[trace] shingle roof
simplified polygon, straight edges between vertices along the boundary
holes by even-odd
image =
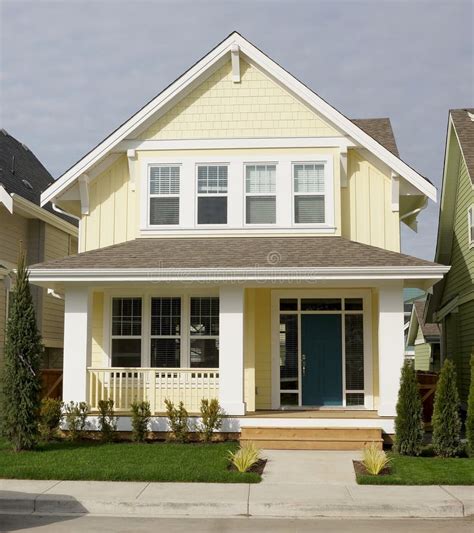
[[[414,304],[414,309],[417,316],[418,322],[421,329],[422,333],[425,338],[430,337],[440,337],[440,329],[438,324],[434,323],[424,323],[424,312],[426,301],[415,301]]]
[[[372,118],[368,119],[351,119],[351,121],[387,149],[399,158],[398,149],[393,132],[390,120],[389,118]]]
[[[462,109],[458,109],[450,110],[450,112],[455,129],[472,183],[474,184],[474,108],[466,108]],[[469,116],[469,112],[473,117]]]
[[[421,259],[333,236],[319,236],[317,237],[208,237],[186,238],[143,238],[35,265],[31,269],[131,269],[204,269],[261,268],[374,267],[397,267],[434,266],[434,263]]]
[[[0,183],[10,195],[14,193],[40,206],[40,194],[50,186],[54,181],[51,175],[33,153],[27,147],[5,131],[1,129],[0,134]],[[72,224],[77,225],[77,220],[55,212],[50,203],[43,207],[48,211]]]

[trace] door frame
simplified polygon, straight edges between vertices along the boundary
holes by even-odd
[[[373,385],[372,316],[372,291],[368,289],[316,289],[298,290],[284,289],[272,290],[271,299],[271,318],[272,326],[271,331],[272,339],[271,344],[272,348],[271,363],[271,386],[272,409],[281,409],[280,392],[280,299],[295,298],[361,298],[363,302],[363,321],[364,357],[364,406],[346,406],[345,367],[345,345],[344,341],[345,331],[344,316],[346,311],[308,311],[302,313],[313,314],[338,314],[342,316],[342,384],[343,398],[341,408],[354,410],[367,409],[372,410],[374,406]],[[298,315],[298,381],[299,385],[298,396],[298,408],[305,408],[302,404],[301,346],[301,318],[302,312],[299,310],[293,313]],[[329,409],[331,408],[322,406],[321,409]]]

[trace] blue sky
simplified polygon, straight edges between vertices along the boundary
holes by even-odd
[[[56,178],[60,174],[233,30],[237,30],[342,112],[352,118],[390,116],[402,158],[440,187],[448,109],[473,106],[474,70],[473,3],[469,0],[375,0],[371,1],[241,0],[221,1],[109,0],[95,1],[0,0],[1,90],[0,125],[31,148]],[[438,207],[432,203],[420,218],[419,234],[403,229],[402,247],[405,252],[431,259],[434,254]]]

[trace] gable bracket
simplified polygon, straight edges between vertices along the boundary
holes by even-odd
[[[341,187],[347,188],[348,184],[347,165],[347,148],[341,147],[340,154],[340,177]]]
[[[399,212],[400,208],[400,204],[399,200],[400,196],[400,175],[392,171],[391,176],[391,206],[392,212]]]
[[[234,83],[240,83],[241,79],[240,72],[240,46],[234,43],[231,47],[231,52],[232,74],[232,79]]]
[[[79,189],[81,205],[81,215],[89,215],[89,176],[86,174],[84,174],[79,177]]]
[[[135,149],[129,149],[127,150],[127,154],[129,173],[129,183],[130,191],[134,191],[136,190],[135,167],[136,167],[135,163],[137,160],[137,153]]]

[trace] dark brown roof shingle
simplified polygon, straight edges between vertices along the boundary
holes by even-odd
[[[143,238],[35,265],[31,269],[112,269],[198,269],[268,268],[272,267],[279,268],[378,267],[397,267],[432,266],[436,264],[422,259],[333,236],[306,237],[207,237],[185,238]]]
[[[419,325],[421,329],[422,333],[425,338],[430,337],[440,337],[440,329],[438,324],[434,323],[425,323],[424,318],[425,300],[421,301],[416,301],[414,304],[415,313],[416,313]]]
[[[451,116],[466,164],[472,182],[474,185],[474,108],[466,108],[462,109],[455,109],[450,111]]]
[[[398,149],[389,118],[371,118],[367,119],[351,119],[353,123],[391,152],[398,157],[399,157]]]

